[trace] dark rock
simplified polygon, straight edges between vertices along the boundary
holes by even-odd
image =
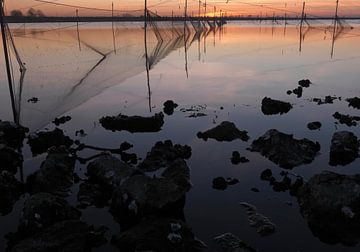
[[[87,135],[83,129],[79,129],[81,130],[77,130],[75,133],[76,136],[85,137]]]
[[[262,105],[261,109],[263,113],[263,114],[267,115],[282,114],[289,112],[292,107],[292,106],[290,103],[277,100],[274,100],[270,98],[265,97],[262,101]]]
[[[163,106],[164,106],[163,110],[165,114],[170,115],[172,115],[174,111],[174,109],[178,107],[178,104],[174,103],[174,101],[170,100],[166,100],[168,101],[164,102]]]
[[[173,144],[170,140],[167,140],[163,142],[160,141],[155,144],[152,148],[150,152],[148,152],[146,157],[142,163],[140,163],[138,167],[143,171],[149,172],[158,170],[162,167],[167,167],[167,164],[179,158],[184,159],[189,159],[192,154],[191,147],[187,145]]]
[[[304,79],[302,80],[301,80],[297,83],[302,87],[307,88],[311,85],[309,84],[312,84],[310,80],[308,79]]]
[[[39,252],[60,251],[65,252],[76,252],[91,251],[91,247],[94,245],[94,241],[92,240],[94,237],[94,229],[85,223],[81,221],[77,220],[66,220],[68,221],[63,221],[46,228],[41,232],[37,233],[26,239],[19,242],[18,244],[11,248],[11,252],[30,252],[34,251]],[[98,245],[98,237],[95,243],[95,245]]]
[[[314,176],[300,188],[297,197],[301,212],[313,234],[323,242],[331,244],[341,243],[348,246],[354,246],[359,242],[360,236],[360,232],[359,228],[360,222],[360,175],[343,175],[327,171],[325,171]]]
[[[126,142],[121,143],[120,148],[121,151],[126,151],[132,148],[133,146],[133,145],[125,141]]]
[[[216,237],[213,239],[224,251],[229,252],[255,252],[258,250],[256,250],[249,245],[247,244],[238,237],[231,233],[226,233]]]
[[[10,147],[8,147],[4,144],[0,143],[0,172],[4,170],[11,171],[9,172],[16,173],[19,166],[20,167],[21,167],[23,162],[23,156],[17,151]]]
[[[265,236],[274,233],[276,228],[275,224],[271,222],[268,218],[261,214],[257,212],[257,211],[256,207],[250,204],[245,202],[240,202],[240,206],[244,207],[248,216],[249,225],[253,227],[257,228],[257,234],[258,232],[261,236]]]
[[[46,192],[54,194],[62,195],[62,196],[66,194],[71,186],[73,185],[74,173],[75,158],[70,155],[67,150],[63,147],[49,149],[49,153],[45,161],[41,165],[40,169],[27,177],[27,184],[31,193],[42,192]]]
[[[7,171],[1,171],[0,174],[0,213],[1,215],[5,215],[11,212],[15,203],[19,198],[22,193],[24,192],[24,188],[23,184],[16,180],[16,179],[13,174]]]
[[[293,94],[292,93],[292,91],[291,90],[287,90],[286,94],[287,93],[289,95]]]
[[[333,104],[333,101],[337,99],[341,100],[340,99],[340,98],[333,96],[329,96],[331,95],[327,96],[323,99],[319,98],[313,98],[312,101],[317,103],[318,105],[327,104]]]
[[[105,129],[113,131],[119,131],[124,130],[132,133],[137,132],[156,132],[160,131],[164,123],[164,115],[160,112],[151,117],[133,116],[129,116],[120,114],[117,116],[107,116],[100,119],[101,124]]]
[[[78,193],[77,198],[80,204],[79,207],[81,208],[85,208],[89,206],[94,205],[95,207],[102,208],[106,206],[111,198],[112,192],[109,193],[108,191],[104,190],[105,189],[98,184],[94,183],[92,183],[87,181],[85,182],[80,184]]]
[[[300,140],[293,138],[293,135],[287,134],[280,132],[275,129],[271,129],[266,132],[263,136],[254,141],[249,149],[250,151],[259,152],[273,162],[283,168],[290,169],[294,167],[299,165],[311,163],[314,159],[320,149],[320,144],[317,142],[315,143],[305,138]]]
[[[248,141],[249,137],[247,134],[247,131],[241,131],[236,127],[234,123],[226,121],[224,121],[219,125],[211,129],[204,132],[199,132],[197,133],[197,137],[207,141],[208,137],[214,139],[218,141],[232,141],[236,139],[240,139],[243,141]]]
[[[70,116],[61,116],[63,117],[55,118],[53,122],[56,126],[62,125],[60,124],[64,124],[72,119]]]
[[[136,154],[134,153],[130,153],[122,152],[120,153],[121,159],[122,161],[126,163],[135,164],[137,164],[138,160],[138,158]]]
[[[188,116],[186,117],[193,118],[202,117],[207,116],[207,114],[200,112],[196,112],[198,113],[192,113]]]
[[[181,220],[170,218],[151,218],[143,221],[137,225],[123,232],[118,236],[113,238],[112,242],[122,251],[126,252],[135,251],[148,251],[167,252],[171,251],[182,252],[194,252],[203,250],[206,245],[195,237],[190,228]]]
[[[36,97],[33,97],[29,99],[26,101],[29,103],[36,103],[40,100]]]
[[[301,86],[298,86],[297,88],[293,90],[293,93],[297,95],[297,98],[301,98],[302,97],[303,89]]]
[[[261,176],[261,180],[269,181],[271,179],[272,175],[272,171],[269,169],[267,169],[262,172],[260,178]]]
[[[226,182],[227,182],[228,185],[234,185],[240,182],[239,181],[239,180],[235,178],[227,178]]]
[[[360,109],[360,98],[358,97],[352,97],[354,98],[349,98],[345,100],[349,103],[348,106],[351,107],[358,109]]]
[[[260,190],[259,189],[254,187],[255,188],[251,188],[251,191],[256,192],[260,192]]]
[[[4,121],[0,121],[0,138],[1,142],[5,141],[6,145],[12,148],[17,149],[22,147],[23,145],[23,141],[25,137],[25,135],[29,130],[29,129],[16,124],[12,122]]]
[[[69,147],[73,144],[73,140],[69,138],[70,137],[64,135],[63,130],[57,128],[52,131],[46,131],[40,132],[33,134],[30,135],[28,139],[28,144],[30,145],[33,156],[44,153],[51,147],[55,147],[64,146]]]
[[[335,112],[333,115],[334,118],[337,119],[340,124],[345,124],[350,127],[352,126],[356,126],[357,125],[357,121],[360,121],[360,117],[358,116],[353,116],[342,114],[338,112]]]
[[[224,179],[226,178],[220,177],[216,177],[218,178],[214,178],[212,183],[212,187],[215,189],[220,190],[225,190],[228,186],[228,184],[226,180]]]
[[[76,220],[80,219],[81,212],[75,208],[69,205],[67,201],[60,197],[47,193],[36,193],[26,200],[20,219],[18,231],[19,235],[23,238],[27,237],[37,232],[58,222],[66,220]]]
[[[330,159],[329,164],[333,166],[340,165],[346,165],[352,162],[358,157],[359,145],[358,138],[352,132],[344,131],[339,131],[341,132],[336,132],[334,133],[331,141],[330,154]]]
[[[236,165],[237,164],[242,163],[246,163],[250,161],[245,157],[241,157],[239,152],[237,151],[233,151],[231,160],[232,164]]]
[[[311,122],[307,124],[307,126],[309,130],[316,130],[321,128],[322,124],[320,122],[316,121],[312,122]]]

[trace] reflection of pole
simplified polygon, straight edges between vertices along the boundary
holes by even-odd
[[[300,39],[299,48],[299,52],[301,52],[302,48],[302,31],[304,18],[305,8],[305,2],[303,2],[302,14],[301,16],[300,31]]]
[[[112,1],[112,28],[113,42],[113,46],[115,54],[116,54],[116,43],[115,38],[114,23],[114,4]]]
[[[78,40],[79,50],[81,51],[80,35],[79,30],[79,22],[78,9],[76,9],[77,24],[77,34]]]
[[[148,94],[149,104],[149,110],[151,113],[151,95],[150,80],[150,76],[149,71],[150,71],[149,67],[149,63],[147,45],[147,21],[148,17],[147,6],[147,0],[145,0],[144,19],[144,37],[145,55],[146,70],[147,80]]]
[[[187,78],[189,77],[188,72],[188,66],[187,51],[187,35],[186,20],[185,18],[184,25],[184,42],[185,58],[185,70]]]
[[[4,53],[8,82],[11,99],[13,114],[14,122],[18,124],[19,122],[16,111],[14,96],[12,78],[10,67],[10,64],[8,50],[6,34],[5,27],[4,18],[4,4],[3,0],[0,0],[0,20],[2,37]]]
[[[336,7],[334,19],[333,36],[332,40],[331,57],[332,58],[333,58],[334,50],[335,41],[337,28],[338,20],[338,10],[339,0],[337,0],[336,3]]]

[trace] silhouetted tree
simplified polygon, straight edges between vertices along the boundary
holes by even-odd
[[[27,16],[32,17],[43,17],[46,15],[40,10],[36,10],[32,8],[30,8],[27,12]]]
[[[23,13],[19,10],[13,10],[10,12],[10,16],[14,16],[18,17],[23,16]]]

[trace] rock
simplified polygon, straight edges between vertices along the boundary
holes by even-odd
[[[330,154],[330,159],[329,164],[333,166],[340,165],[346,165],[352,162],[358,157],[359,145],[358,138],[352,132],[344,131],[339,131],[341,132],[336,132],[334,133],[331,141]]]
[[[138,160],[138,158],[136,154],[134,153],[130,153],[122,152],[120,153],[121,159],[122,161],[129,164],[135,164],[133,165],[137,164]]]
[[[170,100],[166,100],[168,101],[164,102],[163,106],[164,106],[163,110],[165,114],[170,115],[172,115],[174,111],[174,109],[178,107],[178,104],[174,103],[174,101]]]
[[[241,202],[240,205],[245,208],[248,216],[248,219],[250,226],[257,228],[257,232],[262,236],[265,236],[274,233],[276,228],[275,224],[271,222],[268,218],[261,214],[257,212],[257,211],[256,207],[250,204],[245,202]]]
[[[234,123],[226,121],[223,121],[221,124],[215,127],[204,132],[199,132],[197,133],[197,137],[207,141],[208,137],[214,139],[218,141],[232,141],[236,139],[240,139],[243,141],[248,141],[249,137],[247,134],[247,131],[241,131],[236,127]]]
[[[7,171],[1,171],[0,174],[0,213],[1,215],[5,215],[11,212],[15,203],[19,198],[24,191],[24,187],[22,183],[21,183],[17,180],[16,179],[13,174]]]
[[[289,112],[292,107],[292,106],[290,103],[277,100],[274,100],[270,98],[265,97],[262,101],[262,105],[261,109],[263,113],[263,114],[267,115],[282,114]]]
[[[275,129],[270,129],[262,136],[256,140],[255,139],[249,149],[250,151],[259,152],[273,162],[283,168],[287,169],[291,169],[296,166],[311,163],[314,159],[320,149],[320,144],[317,142],[315,143],[305,138],[300,140],[293,138],[293,135],[287,134],[280,132]]]
[[[261,180],[269,181],[273,176],[272,175],[272,171],[269,169],[267,169],[262,172],[260,178],[261,176]]]
[[[167,252],[171,251],[186,252],[190,252],[201,251],[206,245],[195,237],[190,228],[181,220],[170,218],[151,218],[145,220],[131,228],[119,234],[120,235],[113,238],[112,243],[116,245],[121,251],[148,251]]]
[[[160,112],[151,117],[133,116],[129,116],[120,114],[117,116],[107,116],[100,119],[101,124],[105,129],[113,131],[120,131],[124,130],[132,133],[139,132],[156,132],[160,131],[164,123],[164,115]]]
[[[339,99],[339,100],[341,99],[335,96],[331,96],[330,95],[326,96],[324,99],[318,98],[313,98],[312,101],[317,103],[318,105],[327,104],[333,104],[333,101],[337,99]]]
[[[91,251],[91,247],[95,245],[99,245],[99,240],[98,236],[94,241],[94,236],[95,232],[94,228],[81,221],[77,220],[69,220],[65,221],[59,222],[51,226],[46,228],[41,232],[33,234],[32,236],[26,239],[21,241],[13,247],[11,249],[12,252],[30,252],[34,251],[41,252],[55,251],[70,252],[74,252]]]
[[[303,90],[302,86],[298,86],[297,88],[292,91],[293,93],[297,95],[297,98],[301,98],[302,96]]]
[[[258,250],[256,250],[244,242],[238,237],[231,233],[226,233],[213,238],[213,240],[224,250],[222,251],[231,252],[255,252]]]
[[[12,122],[4,121],[0,121],[0,138],[1,142],[6,142],[6,145],[12,148],[17,149],[21,148],[23,145],[23,141],[25,137],[25,135],[29,130],[29,129],[16,124]]]
[[[182,211],[185,201],[185,196],[191,187],[190,176],[190,170],[185,161],[181,159],[176,159],[167,165],[167,168],[158,176],[136,175],[132,176],[123,182],[113,193],[110,211],[120,223],[127,222],[152,214],[166,213],[168,215],[176,217],[183,214]]]
[[[307,124],[307,128],[310,130],[316,130],[321,128],[322,124],[320,122],[316,121],[312,122],[311,122]]]
[[[0,143],[0,172],[6,170],[15,174],[17,172],[18,168],[22,166],[23,160],[23,156],[17,151],[12,148]]]
[[[198,112],[196,113],[192,113],[186,117],[190,118],[194,118],[207,116],[207,114],[206,113]]]
[[[349,98],[345,100],[349,103],[348,106],[351,107],[358,109],[360,109],[360,98],[358,97],[352,97],[354,98]]]
[[[148,152],[146,157],[143,162],[139,164],[140,170],[148,172],[155,171],[163,167],[167,167],[169,163],[179,158],[184,159],[188,159],[191,157],[192,153],[191,147],[187,145],[174,144],[169,140],[162,142],[160,141],[155,144],[152,148],[150,152]]]
[[[126,151],[134,147],[133,146],[133,145],[125,141],[126,142],[121,143],[120,147],[120,151]]]
[[[237,164],[242,163],[246,163],[250,161],[245,157],[241,157],[239,152],[237,151],[233,151],[231,160],[232,164],[236,165]]]
[[[30,193],[42,192],[46,192],[63,196],[68,192],[69,188],[73,185],[74,173],[75,158],[70,155],[64,147],[59,147],[50,149],[45,161],[41,165],[40,169],[32,174],[29,175],[27,179],[27,183]]]
[[[40,100],[36,97],[33,97],[29,99],[26,101],[29,103],[36,103]]]
[[[66,220],[76,220],[80,219],[81,212],[75,208],[69,205],[67,201],[60,197],[47,193],[36,193],[26,200],[20,219],[18,231],[19,235],[24,238],[37,232],[58,222]]]
[[[239,181],[239,180],[235,178],[227,178],[227,180],[226,180],[228,185],[234,185],[240,182]]]
[[[52,131],[45,131],[32,134],[28,137],[28,144],[30,145],[32,153],[35,156],[44,153],[51,147],[55,147],[64,146],[69,147],[73,144],[73,140],[69,138],[70,137],[64,135],[63,131],[60,129],[56,128]]]
[[[70,116],[61,116],[63,117],[55,118],[53,122],[56,126],[62,125],[60,124],[64,124],[72,119]]]
[[[345,124],[350,127],[352,126],[356,126],[357,125],[357,121],[360,121],[360,117],[358,116],[353,116],[342,114],[338,112],[335,112],[333,115],[334,118],[337,119],[340,124]]]
[[[254,187],[255,188],[251,188],[251,191],[254,192],[260,192],[260,190],[259,189]]]
[[[310,80],[308,79],[303,79],[298,82],[298,84],[302,87],[307,88],[311,85],[309,84],[312,84]]]
[[[228,184],[226,180],[224,179],[226,178],[220,177],[216,177],[218,178],[214,178],[212,184],[213,182],[212,186],[214,189],[221,190],[225,190],[228,186]]]
[[[286,94],[287,92],[287,95],[291,95],[292,93],[292,91],[291,90],[287,90]]]
[[[112,194],[112,192],[108,192],[104,190],[105,189],[98,184],[94,183],[92,183],[87,181],[85,182],[80,184],[78,193],[77,198],[79,202],[79,207],[81,208],[85,208],[89,206],[94,205],[95,207],[102,208],[109,204],[108,203],[108,202],[111,198]]]
[[[354,246],[359,242],[360,236],[360,232],[359,228],[360,222],[360,175],[343,175],[328,171],[325,171],[314,176],[300,188],[297,197],[301,212],[313,234],[323,242],[331,244],[341,243],[348,246]]]

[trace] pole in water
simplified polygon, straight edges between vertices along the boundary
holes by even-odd
[[[300,27],[302,27],[304,21],[305,7],[305,2],[303,2],[302,13],[301,18],[301,22]]]
[[[149,110],[151,113],[151,94],[150,79],[150,75],[149,70],[150,72],[149,65],[148,53],[147,42],[147,21],[148,17],[147,4],[147,0],[145,0],[144,15],[144,37],[145,55],[146,72],[147,80],[148,94],[149,106]]]
[[[113,46],[115,54],[116,54],[116,42],[115,38],[114,23],[114,4],[112,1],[112,30],[113,42]]]
[[[335,41],[336,37],[336,33],[338,21],[338,10],[339,0],[336,1],[336,6],[334,20],[333,34],[332,43],[331,54],[331,58],[333,58],[334,50]]]
[[[184,16],[185,21],[187,21],[187,12],[188,2],[189,1],[185,0]]]
[[[0,21],[2,38],[6,67],[7,75],[11,101],[12,108],[14,121],[17,124],[19,124],[19,119],[16,112],[15,100],[14,95],[12,77],[10,67],[9,55],[7,43],[7,38],[6,34],[4,16],[5,16],[4,11],[4,4],[3,0],[0,0]]]
[[[81,44],[80,39],[79,26],[79,22],[78,9],[76,9],[77,24],[77,33],[78,41],[79,49],[81,52]]]

